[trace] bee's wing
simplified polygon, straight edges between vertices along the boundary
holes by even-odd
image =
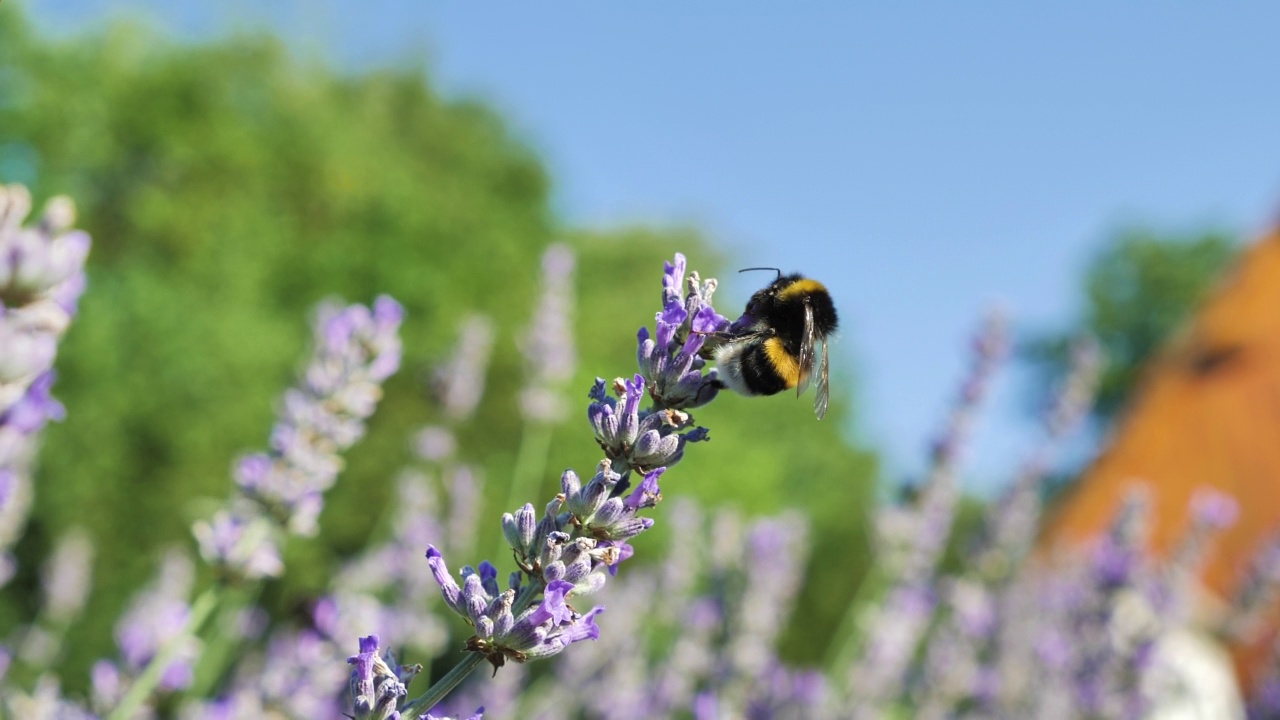
[[[829,366],[828,359],[828,343],[825,338],[822,342],[821,354],[818,362],[819,367],[814,370],[817,375],[815,402],[815,413],[818,419],[822,419],[826,414],[829,398],[828,370]]]
[[[797,384],[797,395],[802,394],[809,387],[813,374],[815,354],[815,325],[812,305],[806,301],[804,305],[805,311],[804,324],[797,361],[799,376]]]

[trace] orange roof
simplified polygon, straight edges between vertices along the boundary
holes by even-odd
[[[1106,449],[1054,509],[1043,539],[1047,546],[1088,539],[1106,527],[1131,484],[1146,483],[1151,490],[1150,534],[1153,551],[1166,555],[1187,527],[1189,502],[1198,487],[1210,486],[1236,497],[1240,507],[1239,519],[1211,546],[1204,577],[1206,586],[1224,598],[1231,595],[1251,557],[1280,529],[1280,228],[1246,251],[1190,323],[1145,370],[1140,387]],[[1252,669],[1269,644],[1269,638],[1252,648],[1235,648],[1237,657]]]

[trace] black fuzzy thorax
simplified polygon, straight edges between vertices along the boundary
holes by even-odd
[[[784,292],[799,282],[809,280],[798,274],[789,274],[779,278],[768,286],[754,294],[748,304],[747,313],[772,330],[782,341],[787,352],[794,355],[798,354],[804,338],[805,320],[805,305],[813,307],[815,334],[820,338],[836,332],[838,325],[838,316],[830,295],[822,285],[811,290],[783,297]]]

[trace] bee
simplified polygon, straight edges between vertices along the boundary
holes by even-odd
[[[819,420],[825,416],[829,400],[827,339],[838,327],[837,314],[830,294],[821,282],[795,274],[784,275],[778,268],[750,268],[743,270],[774,270],[778,276],[772,283],[752,295],[742,317],[727,330],[717,334],[709,349],[719,371],[720,385],[746,396],[772,395],[794,387],[799,397],[812,383],[816,386],[814,409]]]

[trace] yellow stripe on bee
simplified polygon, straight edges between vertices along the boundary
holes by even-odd
[[[800,296],[821,292],[826,292],[825,286],[818,281],[806,278],[802,278],[787,286],[778,293],[778,298],[783,301],[790,300]]]
[[[800,377],[800,371],[796,357],[787,352],[780,338],[770,338],[764,342],[765,353],[769,362],[785,383],[786,388],[793,388],[798,384]]]

